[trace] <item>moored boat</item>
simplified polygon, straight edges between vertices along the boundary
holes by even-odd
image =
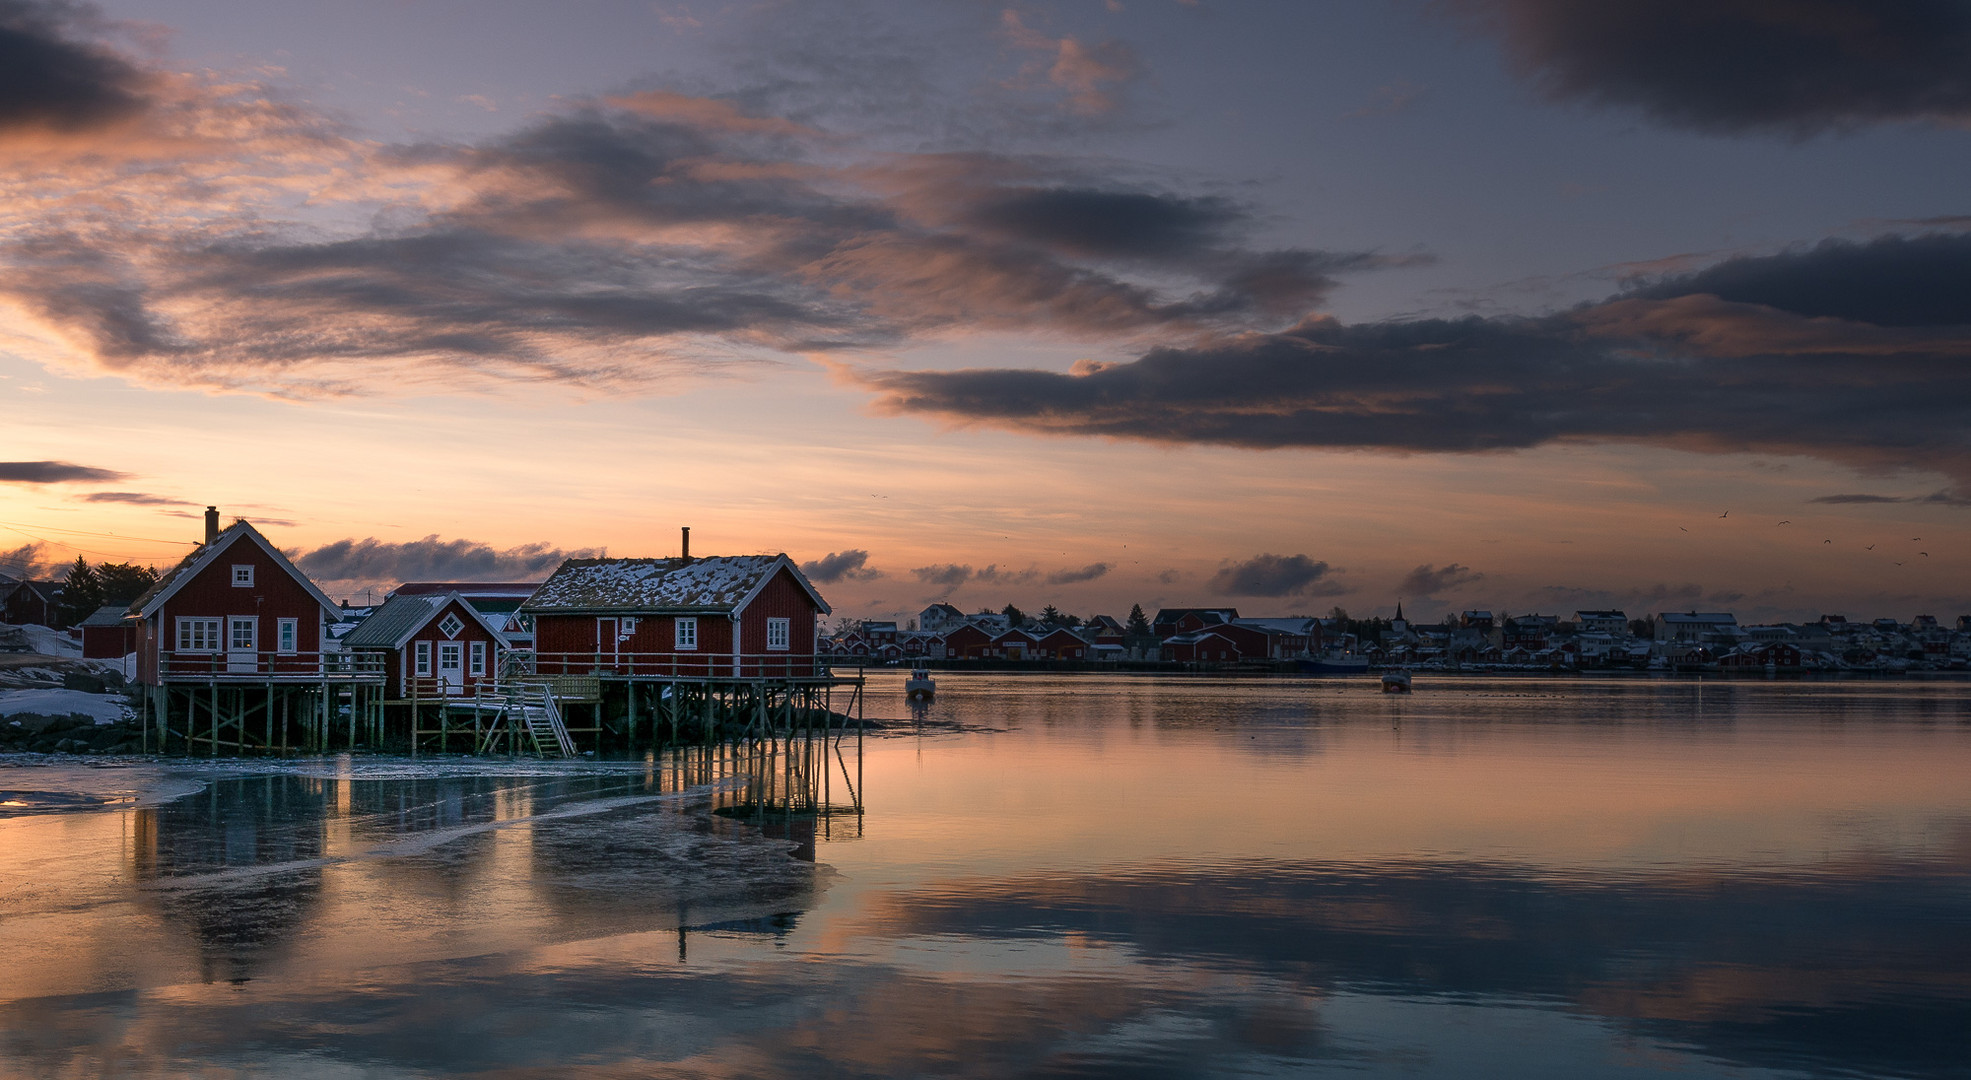
[[[935,694],[935,683],[926,668],[914,668],[904,683],[906,697],[911,700],[926,701],[931,700]]]
[[[1363,655],[1332,651],[1298,659],[1298,666],[1303,673],[1318,674],[1365,674],[1369,666],[1369,658]]]
[[[1381,676],[1381,684],[1383,693],[1408,693],[1412,691],[1411,674],[1407,669],[1395,668],[1384,671]]]

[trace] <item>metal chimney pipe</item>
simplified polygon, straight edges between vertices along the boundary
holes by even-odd
[[[681,562],[688,565],[691,561],[689,546],[690,536],[690,527],[682,527],[681,556]]]
[[[204,543],[209,545],[215,542],[218,536],[220,515],[215,506],[207,506],[204,517],[205,528]]]

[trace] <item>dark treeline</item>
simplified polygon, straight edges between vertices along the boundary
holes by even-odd
[[[61,592],[60,609],[70,624],[82,621],[105,605],[129,605],[157,582],[158,574],[154,568],[127,563],[102,562],[92,566],[83,557],[79,556],[68,570]]]

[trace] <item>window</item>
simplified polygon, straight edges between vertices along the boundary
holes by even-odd
[[[419,641],[414,643],[415,649],[415,662],[414,673],[419,676],[430,676],[432,669],[432,650],[430,641]]]
[[[293,618],[280,618],[277,623],[277,643],[278,651],[283,654],[292,654],[296,652],[298,647],[298,620]]]
[[[470,674],[476,677],[486,675],[487,643],[483,641],[473,641],[470,646]]]
[[[439,647],[439,670],[441,674],[456,673],[462,670],[462,644],[457,642],[440,642]]]
[[[231,582],[234,587],[253,587],[255,578],[255,567],[250,564],[236,564],[231,567]]]
[[[216,652],[219,648],[221,620],[215,618],[181,617],[177,621],[177,650],[184,652]]]
[[[786,618],[768,618],[766,622],[767,638],[767,649],[777,651],[784,651],[790,649],[790,620]]]
[[[695,617],[680,617],[675,620],[675,649],[680,650],[696,650],[698,642],[697,638],[698,622]]]
[[[257,651],[257,617],[230,617],[228,621],[229,629],[227,647],[228,651],[247,652]]]
[[[465,625],[459,618],[456,613],[448,613],[439,624],[439,628],[447,638],[455,638]]]

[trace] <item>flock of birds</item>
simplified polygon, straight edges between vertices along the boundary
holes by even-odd
[[[1776,526],[1787,526],[1793,524],[1792,519],[1784,519],[1776,522]],[[1872,551],[1876,549],[1877,543],[1871,543],[1864,548],[1865,551]],[[1916,551],[1917,555],[1926,558],[1930,557],[1930,553],[1926,551]],[[1721,520],[1729,518],[1730,511],[1728,510],[1719,515]],[[1905,565],[1906,560],[1892,560],[1897,567]],[[1909,542],[1913,543],[1922,542],[1923,537],[1912,537]],[[1835,542],[1831,539],[1823,539],[1823,544],[1831,545]],[[1678,526],[1679,530],[1688,533],[1690,529],[1683,526]]]

